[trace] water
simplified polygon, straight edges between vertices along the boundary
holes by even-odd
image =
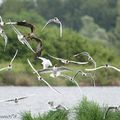
[[[101,105],[117,106],[120,105],[120,87],[82,87],[80,92],[79,88],[75,87],[57,87],[55,88],[63,94],[59,94],[54,92],[47,87],[0,87],[0,99],[3,100],[11,99],[17,97],[29,96],[27,99],[24,99],[20,101],[20,102],[16,104],[13,102],[5,103],[7,102],[0,102],[0,120],[3,116],[6,120],[9,118],[17,120],[19,120],[19,113],[22,112],[27,111],[31,111],[33,115],[34,114],[41,113],[41,114],[50,110],[48,103],[48,101],[54,101],[56,105],[61,104],[69,108],[71,108],[77,105],[81,100],[83,96],[87,96],[88,100],[92,100],[100,104]],[[32,97],[31,95],[35,94]],[[81,92],[82,90],[82,94]],[[16,116],[17,114],[17,118]]]

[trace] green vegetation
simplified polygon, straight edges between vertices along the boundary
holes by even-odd
[[[39,114],[38,116],[32,117],[31,113],[29,112],[24,113],[22,117],[22,120],[68,120],[67,117],[67,112],[62,110],[58,110],[56,111],[51,111],[46,114],[46,113],[42,115]]]
[[[75,116],[77,116],[71,120],[119,120],[120,118],[120,110],[119,112],[115,112],[111,110],[109,112],[106,117],[106,119],[104,119],[104,115],[106,111],[107,107],[108,106],[104,107],[105,106],[101,107],[96,103],[92,101],[88,101],[86,98],[82,98],[84,99],[78,104],[78,106],[73,109],[73,112],[75,112]],[[22,118],[22,120],[69,120],[69,115],[70,113],[65,111],[57,110],[58,111],[53,112],[55,111],[51,111],[42,115],[36,116],[32,116],[30,112],[23,113]],[[71,111],[72,113],[72,110]]]

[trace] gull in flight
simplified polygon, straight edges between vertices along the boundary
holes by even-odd
[[[42,57],[39,57],[37,58],[42,60],[43,69],[46,69],[50,66],[52,66],[52,64],[50,60]]]
[[[44,27],[43,27],[41,31],[43,31],[48,24],[52,22],[53,22],[60,25],[60,37],[62,37],[62,24],[58,18],[57,17],[53,17],[55,18],[48,20]]]
[[[29,97],[18,97],[20,98],[16,98],[7,100],[0,101],[1,102],[13,102],[17,103],[21,100],[28,98]]]
[[[47,86],[55,92],[59,93],[60,95],[61,93],[51,86],[48,82],[43,79],[35,68],[34,68],[28,58],[27,60],[30,66],[34,72],[35,73],[36,73],[39,81],[43,81]]]
[[[58,60],[65,64],[73,63],[76,64],[81,64],[79,65],[83,64],[87,64],[89,62],[80,62],[65,60],[67,59],[58,58],[48,54],[51,58]]]
[[[4,51],[5,51],[8,39],[8,38],[6,34],[3,29],[3,27],[5,24],[3,21],[1,15],[0,18],[0,34],[3,39],[4,37],[5,44]]]
[[[30,40],[34,40],[38,43],[37,44],[36,50],[35,59],[40,56],[41,56],[42,49],[43,47],[42,40],[35,35],[34,32],[35,30],[35,26],[33,24],[26,22],[26,20],[22,21],[14,22],[9,22],[5,24],[9,24],[21,26],[30,28],[31,32],[29,33],[28,34],[26,37],[24,35],[25,38],[24,39]],[[27,44],[28,44],[28,43],[27,42]],[[29,44],[29,46],[30,46],[30,45]],[[30,49],[31,49],[31,48],[30,47]],[[32,51],[33,51],[33,50],[32,49]]]
[[[95,80],[92,74],[90,73],[86,73],[81,70],[78,70],[74,76],[73,75],[73,79],[75,79],[79,73],[83,76],[87,77],[91,77],[94,82],[93,83],[94,87],[95,85]]]
[[[116,107],[108,107],[103,117],[103,119],[106,119],[107,116],[109,111],[112,110],[119,111],[120,110],[120,106]]]
[[[105,69],[111,68],[119,72],[120,72],[120,69],[117,68],[113,66],[106,64],[107,65],[100,66],[96,68],[90,69],[84,69],[87,71],[95,71],[103,68],[107,68]]]
[[[30,45],[26,39],[25,36],[20,33],[15,26],[11,24],[12,28],[17,35],[18,40],[23,44],[25,44],[31,51],[35,53],[35,52]]]
[[[75,57],[81,54],[87,56],[88,57],[88,61],[91,61],[94,65],[96,69],[96,63],[94,59],[92,58],[88,52],[82,52],[80,53],[79,53],[73,56]]]
[[[7,70],[11,70],[12,68],[12,64],[18,52],[18,50],[16,50],[16,52],[14,56],[7,67],[3,68],[0,69],[0,71]]]
[[[42,69],[43,70],[38,70],[38,73],[51,73],[50,76],[54,78],[60,76],[61,74],[61,72],[65,71],[69,71],[67,70],[71,71],[72,70],[68,68],[63,66],[62,67],[58,67],[54,66],[52,68]]]
[[[60,110],[64,110],[68,111],[68,108],[60,104],[56,106],[55,106],[53,101],[49,101],[48,103],[50,106],[50,107],[53,111]]]
[[[22,97],[18,97],[11,99],[5,100],[1,100],[0,102],[11,102],[18,103],[19,101],[27,98],[35,95],[36,94],[32,94],[32,95]]]

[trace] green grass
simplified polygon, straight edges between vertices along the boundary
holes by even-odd
[[[107,107],[101,107],[96,103],[92,101],[89,101],[85,98],[83,98],[83,99],[79,105],[75,108],[76,110],[76,120],[120,120],[120,110],[119,112],[115,112],[111,110],[106,117],[106,119],[104,119],[104,114],[106,111]]]
[[[42,115],[39,114],[38,116],[32,116],[30,112],[23,113],[22,118],[22,120],[68,120],[67,116],[67,112],[62,110],[59,110],[55,111],[51,111]]]
[[[82,101],[75,107],[68,111],[56,110],[58,111],[50,111],[47,113],[45,113],[41,115],[35,116],[31,115],[31,113],[30,112],[26,112],[22,114],[22,120],[69,120],[69,115],[73,113],[70,113],[73,112],[74,114],[73,119],[70,116],[71,120],[119,120],[120,120],[120,110],[119,112],[115,112],[111,110],[107,115],[105,119],[104,119],[104,115],[106,111],[107,107],[108,109],[107,105],[106,107],[103,106],[101,107],[96,103],[92,101],[88,101],[85,96]],[[70,110],[71,112],[69,112]]]
[[[0,85],[14,85],[19,86],[17,85],[24,86],[45,85],[44,82],[40,81],[38,83],[36,74],[31,73],[33,72],[31,68],[27,62],[27,61],[24,63],[21,62],[16,60],[17,61],[14,61],[13,67],[12,71],[1,71],[0,74]],[[96,76],[95,79],[97,87],[98,86],[103,85],[103,86],[114,85],[120,85],[120,74],[116,71],[111,69],[109,70],[102,69],[95,72]],[[77,86],[74,83],[67,79],[62,78],[64,77],[59,77],[55,78],[49,77],[49,74],[41,74],[41,76],[53,86]],[[84,70],[86,68],[92,68],[92,65],[76,65],[70,64],[65,66],[68,67],[74,71],[69,71],[62,74],[65,74],[71,76],[73,76],[76,72],[76,70]],[[93,82],[90,80],[93,80],[89,77],[83,77],[79,74],[76,78],[76,81],[80,84],[78,85],[89,86],[93,86]],[[37,69],[42,69],[41,62],[42,61],[38,61],[38,63],[36,64],[33,63],[33,66]],[[0,68],[5,67],[10,63],[6,62],[1,62],[0,64]],[[59,64],[58,66],[60,66]]]

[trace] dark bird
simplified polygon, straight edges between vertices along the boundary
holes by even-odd
[[[9,24],[21,26],[30,28],[31,29],[31,33],[33,33],[35,30],[35,28],[33,24],[26,22],[26,20],[22,20],[24,21],[11,22],[4,23],[8,25],[9,25]]]
[[[38,38],[34,33],[29,33],[27,37],[25,38],[28,40],[34,40],[38,43],[37,44],[35,55],[35,61],[39,56],[40,58],[43,48],[43,46],[42,39]]]

